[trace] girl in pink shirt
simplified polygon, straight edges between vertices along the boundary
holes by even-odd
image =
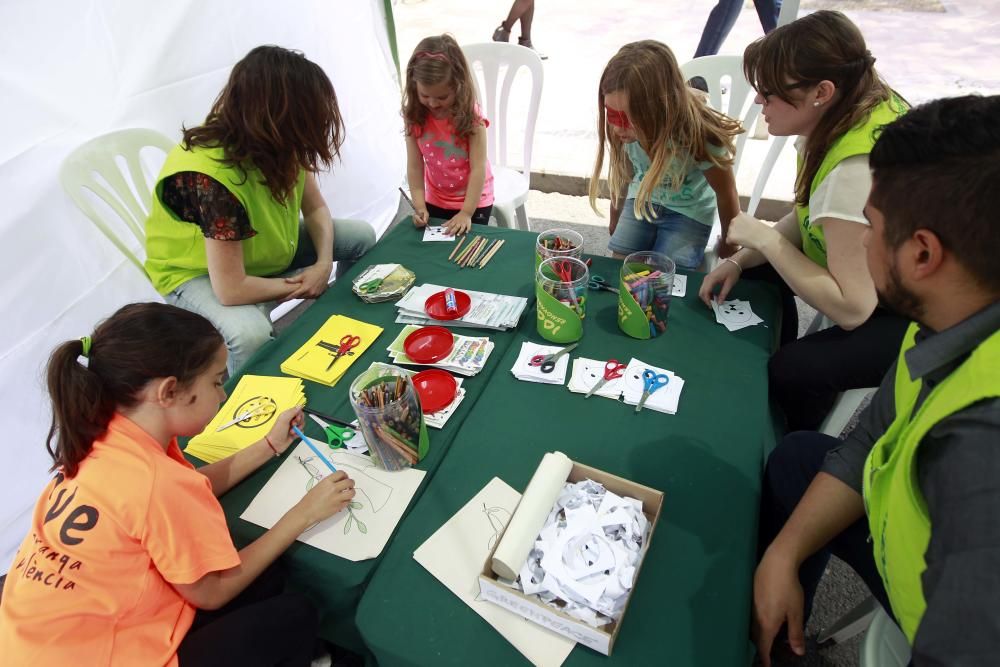
[[[408,181],[415,210],[414,225],[424,227],[431,216],[446,220],[445,227],[448,234],[465,234],[474,224],[488,224],[494,199],[492,174],[487,159],[486,119],[481,116],[476,101],[475,86],[469,65],[456,41],[449,35],[424,38],[417,46],[407,65],[403,109],[407,135]]]

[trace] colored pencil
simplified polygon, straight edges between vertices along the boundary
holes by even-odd
[[[459,239],[449,256],[448,259],[450,262],[454,256],[461,246],[462,246],[466,239],[464,236],[463,238]]]
[[[319,459],[329,467],[332,472],[338,472],[334,466],[326,457],[298,427],[293,424],[291,428],[307,445],[316,455]]]
[[[485,239],[484,237],[477,237],[470,248],[464,253],[459,262],[460,267],[463,268],[468,265],[468,262],[480,246]]]
[[[466,266],[475,266],[475,265],[479,258],[490,244],[490,240],[484,237],[483,241],[477,249],[472,255],[466,264]]]
[[[481,269],[486,265],[499,250],[506,240],[501,239],[495,245],[483,259],[478,267]]]
[[[464,260],[479,241],[480,237],[477,236],[471,239],[470,242],[461,253],[459,253],[455,260],[458,265],[461,266]]]

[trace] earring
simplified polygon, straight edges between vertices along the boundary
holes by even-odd
[[[822,104],[818,101],[814,101],[813,103],[813,107],[818,107]]]

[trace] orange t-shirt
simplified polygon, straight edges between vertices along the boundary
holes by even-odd
[[[22,543],[9,570],[0,607],[0,653],[5,664],[177,665],[176,650],[194,620],[195,610],[170,584],[192,584],[207,573],[237,566],[241,562],[228,532],[223,510],[213,494],[208,480],[184,459],[175,439],[166,450],[139,426],[117,413],[104,436],[97,441],[72,480],[58,473],[39,498],[34,510],[31,531]]]

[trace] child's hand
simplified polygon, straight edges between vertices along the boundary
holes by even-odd
[[[459,212],[447,222],[444,226],[446,234],[451,235],[466,234],[471,228],[471,216],[463,212]]]
[[[419,208],[415,210],[413,217],[413,223],[416,228],[423,228],[428,224],[429,218],[429,214],[426,208]]]
[[[304,415],[301,407],[296,407],[283,411],[276,419],[274,425],[267,435],[267,437],[274,448],[279,454],[284,452],[298,436],[290,429],[293,424],[301,429],[304,425]]]
[[[719,292],[716,299],[719,304],[725,301],[730,291],[740,278],[741,270],[733,261],[721,261],[704,279],[697,295],[710,308],[714,290],[719,287]]]
[[[300,512],[308,526],[320,522],[344,509],[357,493],[354,488],[355,484],[344,471],[338,471],[323,478],[299,501],[291,511]]]

